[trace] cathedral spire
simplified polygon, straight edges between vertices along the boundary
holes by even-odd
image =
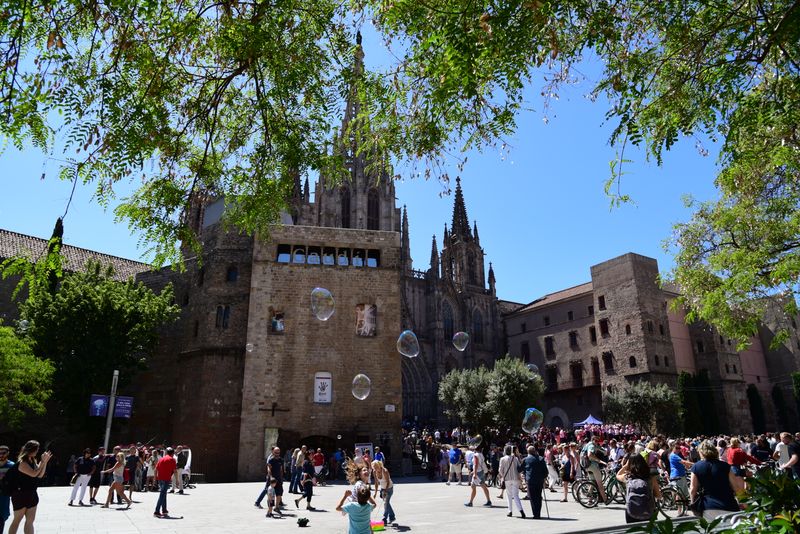
[[[447,224],[445,223],[444,227],[443,242],[443,247],[447,247],[448,246],[450,241]]]
[[[295,169],[291,171],[293,182],[292,200],[298,201],[302,199],[303,195],[300,175],[299,171]]]
[[[404,270],[411,270],[412,266],[412,260],[410,254],[410,245],[409,226],[406,206],[404,204],[402,215],[402,227],[401,260]]]
[[[429,272],[438,278],[439,274],[439,259],[438,248],[436,240],[435,233],[432,238],[432,245],[430,261],[430,267]]]
[[[305,203],[309,203],[310,199],[310,189],[309,180],[307,176],[306,175],[304,186],[304,194],[303,198]]]
[[[474,221],[473,231],[474,239],[476,244],[479,244],[479,238],[477,225],[477,221]]]
[[[493,269],[491,261],[489,265],[488,280],[489,288],[492,295],[496,295],[496,288],[495,286],[496,282],[495,275]]]
[[[460,177],[456,179],[456,187],[452,223],[451,239],[455,241],[472,241],[472,236],[467,215],[463,194],[461,187],[461,182]]]

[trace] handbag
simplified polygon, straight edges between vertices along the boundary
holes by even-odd
[[[689,507],[692,513],[696,516],[702,516],[705,509],[704,504],[704,493],[702,489],[699,489],[697,493],[696,498],[690,502]]]
[[[500,485],[500,489],[504,490],[506,487],[506,485],[505,480],[511,467],[511,462],[509,462],[509,466],[508,466],[506,471],[504,475],[503,474],[503,479]]]

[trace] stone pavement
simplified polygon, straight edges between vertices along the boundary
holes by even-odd
[[[298,532],[297,518],[304,517],[310,518],[309,528],[303,532],[332,533],[347,533],[347,519],[334,510],[347,486],[341,484],[316,488],[312,504],[318,511],[297,510],[291,500],[296,496],[286,493],[288,507],[285,519],[269,519],[265,517],[266,510],[258,510],[252,505],[263,487],[261,483],[234,483],[230,484],[202,484],[182,495],[172,494],[168,495],[168,508],[173,518],[161,519],[153,517],[157,493],[134,493],[134,506],[129,510],[103,509],[98,506],[81,508],[67,506],[71,487],[49,487],[38,490],[41,500],[35,525],[37,534],[75,533],[154,534],[180,534],[221,533],[241,534],[273,532]],[[522,500],[529,519],[507,518],[506,502],[496,498],[499,488],[489,488],[494,503],[492,509],[481,506],[484,501],[480,489],[473,508],[463,507],[469,495],[468,487],[428,482],[421,478],[397,479],[392,503],[397,515],[398,527],[387,528],[386,532],[482,534],[489,532],[546,534],[582,531],[624,524],[624,507],[620,505],[586,509],[574,502],[564,503],[556,502],[561,494],[547,493],[551,519],[536,521],[530,518],[530,503]],[[373,520],[380,520],[381,513],[380,508],[373,512]],[[105,499],[106,489],[102,487],[98,496]]]

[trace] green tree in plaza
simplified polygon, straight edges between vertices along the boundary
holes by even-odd
[[[17,427],[21,424],[28,413],[43,414],[45,410],[45,403],[51,395],[51,382],[54,370],[53,365],[48,360],[37,358],[29,340],[18,337],[12,328],[0,325],[0,377],[2,377],[2,389],[0,389],[0,424]]]
[[[800,4],[794,0],[759,2],[540,0],[481,1],[287,0],[280,2],[139,1],[93,2],[7,0],[0,15],[0,134],[19,145],[27,141],[50,150],[54,141],[52,117],[61,117],[69,163],[62,174],[96,184],[100,202],[108,202],[119,180],[141,179],[141,187],[117,211],[154,244],[157,262],[177,256],[177,241],[194,242],[189,222],[180,217],[192,194],[226,195],[228,221],[247,231],[267,230],[285,204],[294,173],[317,169],[335,179],[344,175],[354,150],[424,167],[426,176],[445,177],[451,153],[463,165],[463,150],[493,145],[515,130],[533,84],[548,103],[566,83],[586,82],[588,97],[606,103],[608,120],[616,126],[609,141],[617,152],[605,190],[618,202],[628,199],[619,187],[628,146],[636,146],[657,163],[682,138],[720,142],[717,200],[693,204],[694,217],[677,226],[670,242],[676,255],[672,277],[680,285],[689,320],[704,319],[743,343],[754,333],[765,295],[796,296],[800,264],[797,260],[800,147]],[[397,60],[372,71],[354,68],[354,31],[371,22]],[[327,147],[348,95],[363,103],[354,109],[334,150]],[[594,80],[582,75],[581,63],[589,58],[601,69]],[[796,298],[786,298],[787,313],[796,313]],[[385,159],[377,158],[382,172],[393,172]]]
[[[751,416],[753,423],[753,429],[755,433],[762,433],[766,431],[766,417],[760,392],[754,384],[749,384],[747,388],[747,394]]]
[[[495,425],[501,428],[519,429],[526,409],[536,405],[544,393],[544,386],[540,375],[531,373],[524,362],[517,358],[507,355],[495,362],[493,369],[489,371],[482,368],[472,369],[456,369],[444,376],[439,383],[439,399],[443,404],[447,415],[480,429]]]
[[[674,433],[680,430],[680,424],[681,406],[679,396],[675,390],[664,384],[653,385],[647,382],[639,382],[615,389],[605,395],[603,401],[603,405],[606,417],[610,421],[628,422],[642,429],[652,435],[658,432]]]
[[[677,391],[681,408],[683,424],[683,431],[686,435],[695,436],[702,434],[706,431],[703,424],[703,415],[701,412],[693,375],[683,370],[678,377]]]
[[[174,305],[172,288],[169,284],[158,294],[131,279],[125,282],[112,279],[113,271],[96,263],[88,262],[85,271],[65,274],[53,292],[36,284],[30,287],[28,299],[20,305],[21,317],[29,323],[25,336],[32,342],[36,355],[49,358],[54,368],[53,381],[54,399],[60,402],[66,416],[76,418],[85,413],[90,394],[107,391],[114,368],[120,370],[120,386],[123,387],[134,379],[137,371],[146,367],[148,358],[155,348],[158,328],[176,319],[179,309]]]

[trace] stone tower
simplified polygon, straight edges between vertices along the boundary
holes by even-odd
[[[477,227],[477,222],[472,230],[470,227],[461,185],[460,178],[457,178],[451,228],[450,233],[446,228],[441,258],[442,264],[442,276],[452,281],[459,291],[474,290],[485,290],[484,253],[480,245]]]

